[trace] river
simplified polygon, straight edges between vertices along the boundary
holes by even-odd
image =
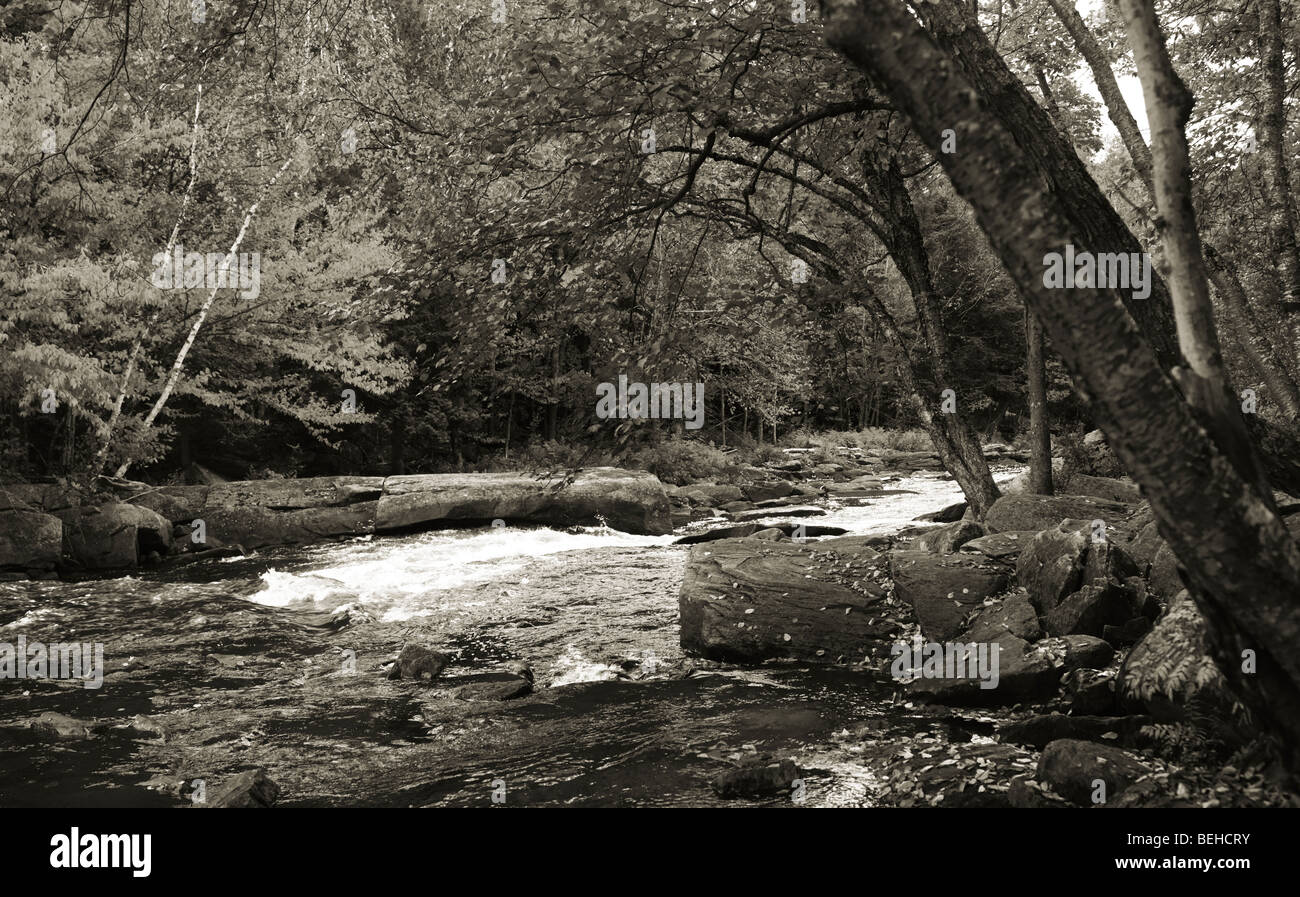
[[[109,673],[99,691],[49,681],[0,684],[0,711],[13,720],[48,710],[103,721],[93,738],[41,753],[31,744],[0,740],[0,805],[176,804],[161,788],[176,779],[220,780],[234,770],[261,765],[284,789],[283,806],[461,806],[520,805],[721,805],[706,783],[732,762],[758,752],[794,758],[805,774],[797,801],[787,796],[756,802],[784,806],[870,806],[881,778],[872,753],[918,737],[947,738],[953,722],[895,702],[892,688],[869,673],[777,663],[742,668],[684,658],[678,643],[677,601],[687,550],[666,537],[635,536],[602,528],[549,529],[508,526],[431,532],[282,549],[101,581],[0,584],[0,640],[104,641]],[[939,474],[919,474],[886,484],[901,493],[837,507],[806,522],[844,527],[854,534],[887,533],[962,497],[954,482]],[[408,641],[452,651],[456,657],[434,688],[384,680],[379,666]],[[521,659],[535,671],[536,693],[522,700],[490,704],[457,700],[451,691]],[[164,742],[127,738],[120,728],[136,713],[155,719],[167,734]],[[351,623],[337,632],[319,626],[320,618],[341,608],[349,610]],[[956,738],[985,738],[989,723],[974,714]]]

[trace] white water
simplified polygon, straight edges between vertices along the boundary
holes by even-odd
[[[596,549],[652,549],[670,546],[677,536],[637,536],[602,527],[564,529],[504,526],[461,530],[444,530],[391,538],[364,537],[341,544],[318,546],[308,550],[309,563],[292,573],[272,568],[261,575],[265,586],[250,599],[267,606],[330,611],[344,605],[358,606],[382,621],[391,622],[437,614],[458,613],[515,598],[514,589],[529,589],[530,577],[554,577],[564,567],[557,556],[570,552],[589,552]],[[958,485],[944,474],[926,472],[884,483],[884,487],[913,493],[831,502],[824,517],[784,518],[777,508],[767,521],[843,527],[855,536],[893,532],[911,523],[917,517],[963,499]],[[586,661],[575,657],[567,664],[576,678],[605,678],[605,671],[581,669]],[[1019,472],[1014,469],[997,472],[994,479],[1003,483]],[[695,530],[726,521],[709,521],[691,526]],[[466,589],[499,583],[500,589]],[[309,562],[319,556],[319,565]]]

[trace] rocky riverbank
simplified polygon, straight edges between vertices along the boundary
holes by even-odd
[[[236,554],[260,548],[439,526],[480,525],[494,521],[562,526],[605,524],[628,533],[664,534],[671,531],[668,499],[663,486],[652,474],[609,468],[588,468],[571,475],[535,476],[524,473],[447,474],[380,477],[340,477],[224,482],[211,485],[151,487],[143,483],[99,478],[97,494],[82,494],[60,485],[18,484],[0,487],[0,574],[11,578],[53,578],[56,571],[127,569],[182,553],[221,552]]]
[[[936,740],[892,750],[870,726],[844,735],[846,745],[876,757],[892,771],[887,803],[1032,807],[1058,805],[1210,806],[1284,801],[1265,784],[1249,729],[1207,651],[1205,622],[1181,585],[1175,560],[1156,530],[1150,510],[1130,482],[1077,474],[1064,482],[1086,494],[1034,495],[1012,482],[982,524],[962,517],[911,538],[842,537],[803,543],[776,529],[699,545],[691,550],[679,600],[683,647],[702,656],[748,664],[777,658],[874,672],[893,685],[904,708],[980,708],[990,737]],[[943,649],[966,646],[998,656],[992,678],[963,666],[944,667]],[[898,646],[930,647],[937,662],[898,662]],[[1300,534],[1300,513],[1286,518]]]

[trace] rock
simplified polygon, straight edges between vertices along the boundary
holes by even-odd
[[[1168,545],[1162,542],[1155,554],[1147,578],[1152,593],[1167,603],[1185,589],[1179,573],[1179,564],[1176,557]]]
[[[1032,645],[1010,633],[998,638],[997,684],[990,688],[981,688],[978,679],[917,679],[909,685],[910,692],[938,703],[966,706],[1006,705],[1056,696],[1062,674],[1080,667],[1106,667],[1115,652],[1105,641],[1087,636],[1070,636],[1044,639]]]
[[[1103,627],[1102,637],[1113,646],[1119,647],[1134,644],[1142,639],[1152,628],[1152,622],[1147,616],[1133,618],[1121,626],[1107,625]]]
[[[1089,496],[1129,504],[1135,504],[1142,500],[1139,488],[1130,482],[1112,477],[1091,475],[1076,472],[1068,477],[1064,489],[1073,495]]]
[[[1036,535],[1036,531],[1008,532],[988,534],[965,542],[959,550],[965,552],[975,552],[994,560],[1005,561],[1014,563],[1021,553],[1029,540]]]
[[[1031,469],[1026,469],[1004,483],[999,484],[999,490],[1002,495],[1024,494],[1030,492],[1029,487],[1031,475]],[[1064,471],[1065,459],[1058,457],[1053,457],[1052,462],[1053,478],[1060,477]]]
[[[447,520],[516,520],[562,526],[595,524],[601,518],[613,528],[633,533],[662,534],[670,532],[669,505],[663,484],[650,473],[604,467],[581,469],[567,486],[558,478],[548,480],[518,473],[455,474],[388,477],[383,482],[383,493],[375,513],[375,531],[385,531]]]
[[[755,507],[754,503],[744,500],[737,500],[723,503],[719,506],[719,510],[727,512],[730,514],[751,510]]]
[[[80,565],[90,569],[107,569],[136,566],[142,555],[155,550],[167,552],[172,544],[172,524],[156,512],[145,508],[123,503],[107,503],[99,506],[84,506],[57,512],[62,521],[65,553]]]
[[[1139,577],[1140,571],[1136,563],[1124,548],[1116,541],[1108,538],[1099,541],[1090,537],[1082,578],[1084,584],[1107,580],[1124,581],[1132,577]]]
[[[1029,776],[1018,776],[1012,780],[1008,788],[1007,797],[1010,806],[1014,808],[1070,808],[1069,802],[1047,789]]]
[[[856,661],[872,653],[884,653],[901,628],[887,617],[883,605],[884,591],[869,578],[885,564],[879,553],[866,546],[863,536],[804,544],[733,538],[691,548],[679,597],[681,645],[685,650],[716,660],[755,662],[777,656],[816,662]]]
[[[914,548],[938,554],[949,554],[956,551],[968,542],[985,535],[984,527],[974,521],[959,520],[959,521],[941,526],[928,531],[915,541]]]
[[[281,788],[266,775],[265,770],[259,768],[243,772],[228,783],[205,805],[210,808],[270,808],[280,796]]]
[[[789,537],[801,532],[804,538],[842,535],[847,531],[839,527],[822,526],[799,524],[772,524],[747,523],[731,526],[721,527],[704,532],[685,536],[675,540],[674,545],[689,545],[728,539],[745,538],[770,529],[777,529]]]
[[[46,711],[30,724],[31,731],[39,740],[51,742],[87,740],[91,738],[93,725],[56,712]]]
[[[60,561],[63,545],[63,523],[58,517],[38,511],[10,510],[0,512],[0,568],[47,569],[54,567]]]
[[[1004,590],[1009,582],[1005,571],[976,557],[957,554],[939,556],[924,551],[898,550],[890,553],[890,574],[895,584],[895,596],[912,607],[926,640],[944,641],[961,632],[963,618],[987,598]]]
[[[839,496],[865,495],[867,496],[879,494],[883,487],[883,483],[880,478],[872,475],[862,475],[847,481],[828,484],[826,488],[826,492]]]
[[[962,642],[997,642],[1005,633],[1033,643],[1044,636],[1038,618],[1023,589],[1019,589],[1002,600],[979,611],[971,621],[966,632],[960,637]]]
[[[1088,668],[1077,668],[1066,675],[1064,683],[1066,693],[1070,701],[1071,712],[1078,715],[1106,715],[1114,712],[1115,706],[1114,675],[1110,673]]]
[[[1153,771],[1149,766],[1127,751],[1107,745],[1075,739],[1060,739],[1047,744],[1040,757],[1036,778],[1050,787],[1057,793],[1079,806],[1091,806],[1112,801],[1135,782]],[[1099,779],[1105,787],[1097,785]]]
[[[532,693],[534,683],[529,679],[514,677],[501,677],[493,678],[483,677],[483,681],[467,684],[455,690],[454,695],[457,699],[479,701],[506,701],[516,699]]]
[[[961,520],[967,509],[967,503],[963,501],[946,507],[938,511],[916,517],[915,521],[931,521],[939,523],[947,523]]]
[[[754,503],[790,496],[794,491],[793,486],[788,482],[781,480],[746,485],[740,488],[746,499]]]
[[[764,797],[790,793],[794,783],[803,774],[791,759],[776,760],[763,756],[746,763],[738,768],[726,771],[713,778],[710,784],[715,794],[725,799]]]
[[[1134,596],[1123,586],[1112,580],[1096,580],[1065,598],[1045,615],[1044,627],[1050,635],[1059,636],[1078,634],[1100,637],[1106,625],[1122,625],[1135,615]]]
[[[404,646],[388,675],[388,679],[406,679],[422,681],[427,684],[437,678],[451,661],[453,656],[444,652],[433,651],[419,646],[409,644]]]
[[[1082,532],[1062,525],[1039,533],[1031,539],[1018,557],[1016,568],[1017,583],[1025,588],[1031,602],[1039,614],[1047,615],[1067,596],[1078,590],[1081,584],[1089,537]]]
[[[1100,430],[1094,430],[1086,434],[1083,440],[1080,460],[1085,473],[1106,477],[1120,476],[1123,472],[1122,467],[1108,445],[1104,435]]]
[[[1029,494],[1003,494],[991,507],[984,522],[989,532],[998,532],[1048,529],[1069,518],[1088,520],[1100,519],[1106,522],[1108,530],[1125,519],[1130,511],[1130,505],[1087,496],[1067,495],[1048,496]]]
[[[771,528],[760,530],[747,538],[769,541],[780,541],[788,538],[784,532],[780,529],[772,526]]]
[[[1005,724],[996,731],[1001,741],[1024,745],[1039,750],[1051,742],[1061,739],[1069,739],[1126,744],[1135,743],[1140,737],[1140,729],[1152,721],[1148,716],[1121,716],[1063,715],[1059,713],[1037,715]]]
[[[738,487],[730,485],[695,485],[681,488],[680,494],[685,495],[692,503],[710,506],[717,506],[727,502],[743,500],[745,497],[743,492]]]
[[[731,518],[737,522],[744,522],[775,517],[788,518],[800,518],[818,516],[824,516],[827,512],[821,508],[809,506],[797,506],[778,509],[755,509],[730,514]]]

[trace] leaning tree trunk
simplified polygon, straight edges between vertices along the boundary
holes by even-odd
[[[1043,258],[1071,242],[1096,251],[1127,251],[1124,244],[1095,243],[1074,220],[1087,197],[1073,197],[1066,181],[1045,179],[1040,136],[1024,143],[1002,119],[1023,115],[1023,108],[1003,89],[1013,78],[980,30],[968,26],[960,41],[1002,71],[991,80],[973,79],[951,49],[923,30],[902,0],[822,0],[827,41],[883,87],[936,156],[957,191],[970,203],[981,227],[1041,323],[1120,460],[1147,493],[1160,530],[1183,567],[1192,592],[1214,609],[1215,644],[1226,675],[1264,725],[1281,734],[1289,766],[1300,769],[1300,593],[1300,549],[1266,499],[1200,426],[1124,304],[1129,297],[1116,288],[1052,289],[1043,283]],[[959,152],[940,153],[944,129],[958,133]],[[1243,672],[1240,656],[1247,649],[1254,651],[1258,666],[1253,676]]]

